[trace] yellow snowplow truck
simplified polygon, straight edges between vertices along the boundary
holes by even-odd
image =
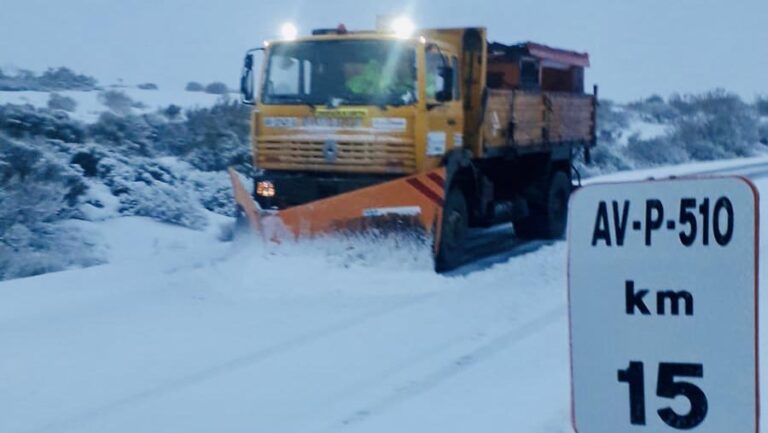
[[[350,31],[340,28],[314,30],[311,36],[270,41],[246,54],[241,82],[243,102],[254,106],[252,113],[253,162],[257,170],[252,194],[247,191],[234,171],[230,173],[240,217],[267,240],[282,236],[311,237],[342,231],[415,228],[432,239],[436,270],[443,271],[459,265],[468,228],[511,222],[519,238],[560,238],[565,232],[568,197],[572,190],[573,158],[582,150],[587,158],[595,141],[597,96],[584,93],[584,70],[589,64],[588,55],[528,42],[512,45],[487,42],[485,28],[433,29],[409,32],[391,31]],[[262,55],[260,80],[254,79],[255,56]]]

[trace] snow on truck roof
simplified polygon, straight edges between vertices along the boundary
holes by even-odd
[[[532,42],[526,42],[513,45],[508,45],[495,42],[491,42],[488,47],[489,55],[492,58],[496,57],[515,58],[526,56],[535,58],[538,60],[544,60],[558,63],[569,66],[586,67],[590,65],[588,54],[574,51],[556,48],[545,45]]]

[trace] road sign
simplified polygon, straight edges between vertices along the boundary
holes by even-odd
[[[667,433],[687,430],[697,433],[758,433],[757,291],[758,219],[757,190],[745,178],[682,179],[589,185],[576,192],[571,199],[569,215],[569,292],[571,340],[573,415],[574,428],[580,433]]]

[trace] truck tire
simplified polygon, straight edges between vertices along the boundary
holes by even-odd
[[[531,197],[528,201],[530,213],[527,217],[515,223],[515,231],[518,237],[525,239],[557,239],[563,237],[567,223],[567,208],[568,200],[572,187],[567,174],[562,171],[555,171],[544,188],[538,188],[540,197]]]
[[[435,262],[435,267],[438,272],[448,271],[460,265],[462,261],[464,253],[464,243],[468,229],[468,213],[466,199],[462,191],[457,188],[452,188],[449,192],[444,203],[443,212],[442,225],[440,235],[439,250]]]

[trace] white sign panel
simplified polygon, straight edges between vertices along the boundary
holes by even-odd
[[[587,186],[576,192],[571,199],[569,214],[569,284],[574,428],[580,433],[665,433],[687,431],[698,433],[756,433],[758,429],[757,338],[757,191],[747,180],[732,178],[678,179]]]
[[[298,122],[298,118],[292,117],[264,117],[264,126],[270,128],[293,128],[297,126]]]
[[[443,131],[430,131],[427,135],[427,145],[426,152],[427,156],[437,156],[445,154],[446,142],[446,133]]]
[[[382,117],[374,117],[371,122],[374,129],[387,131],[398,132],[406,131],[407,124],[407,120],[404,118]]]

